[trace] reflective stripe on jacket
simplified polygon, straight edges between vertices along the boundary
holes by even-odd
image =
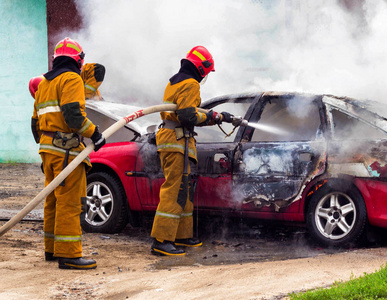
[[[102,97],[98,89],[102,83],[104,78],[105,72],[105,66],[95,63],[88,63],[83,66],[80,76],[84,82],[85,99],[102,100]]]
[[[80,76],[73,72],[66,72],[59,75],[52,80],[48,80],[44,79],[40,84],[35,96],[33,119],[37,120],[36,127],[38,132],[46,131],[51,132],[59,131],[69,133],[77,133],[85,137],[90,138],[95,130],[95,125],[86,117],[85,108],[85,102],[83,82]],[[39,153],[45,152],[60,156],[65,156],[65,151],[52,145],[52,137],[42,134],[40,135],[40,148]],[[81,143],[79,147],[71,149],[70,156],[74,157],[86,147]],[[88,158],[85,162],[90,164]]]

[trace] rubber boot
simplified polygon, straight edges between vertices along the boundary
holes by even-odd
[[[185,251],[182,249],[176,249],[176,248],[173,242],[164,240],[165,241],[161,242],[156,239],[154,239],[154,240],[151,247],[151,253],[157,255],[176,256],[180,256],[185,255]]]
[[[47,252],[45,252],[45,260],[48,261],[54,261],[58,259],[58,258],[53,256],[53,253]]]
[[[62,269],[81,269],[83,270],[88,269],[94,269],[98,266],[97,265],[96,261],[92,259],[86,259],[81,257],[79,258],[59,258],[59,268]]]
[[[186,239],[176,239],[175,241],[175,245],[179,246],[192,247],[198,247],[202,246],[202,242],[198,239],[192,238],[188,238]]]

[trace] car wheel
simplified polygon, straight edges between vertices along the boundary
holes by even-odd
[[[311,198],[308,208],[306,221],[309,232],[313,239],[319,243],[328,246],[347,246],[356,242],[364,233],[367,222],[367,215],[365,203],[360,193],[354,188],[345,188],[338,186],[330,186],[329,182],[317,191]]]
[[[119,232],[125,227],[128,221],[128,212],[126,203],[126,196],[120,181],[114,177],[107,173],[102,172],[100,173],[92,173],[87,176],[87,192],[86,203],[84,206],[84,212],[81,217],[81,224],[83,229],[87,232],[114,233]]]

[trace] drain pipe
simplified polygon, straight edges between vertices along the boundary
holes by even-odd
[[[55,189],[81,162],[94,150],[94,144],[90,143],[82,152],[78,154],[66,168],[56,177],[32,200],[18,213],[0,228],[0,236],[4,235],[4,234],[18,223]],[[177,105],[173,104],[165,104],[161,105],[157,105],[139,110],[123,118],[112,125],[103,132],[103,136],[107,139],[118,130],[128,123],[136,119],[144,116],[150,114],[163,111],[174,111],[177,109]],[[198,110],[204,112],[205,110],[197,108]]]

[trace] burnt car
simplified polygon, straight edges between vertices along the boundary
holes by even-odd
[[[376,102],[324,95],[295,93],[263,92],[254,94],[234,95],[214,98],[203,103],[202,108],[218,111],[227,111],[248,121],[247,125],[234,128],[232,124],[222,124],[220,129],[216,126],[195,127],[199,163],[192,168],[195,191],[195,203],[198,213],[219,213],[254,219],[289,221],[305,224],[314,240],[324,245],[337,246],[352,244],[362,237],[368,225],[387,228],[387,121],[383,116],[383,107]],[[154,133],[142,132],[130,129],[137,132],[125,140],[107,144],[99,151],[90,155],[93,166],[88,176],[86,212],[82,221],[83,230],[90,232],[118,232],[135,219],[138,212],[154,212],[159,201],[159,189],[164,180],[154,141]],[[157,125],[159,114],[155,114],[157,120],[148,121],[152,130]]]

